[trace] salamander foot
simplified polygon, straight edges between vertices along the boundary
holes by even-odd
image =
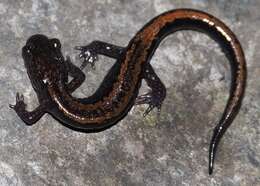
[[[83,63],[81,64],[80,69],[83,70],[89,63],[91,67],[93,69],[95,69],[95,61],[99,60],[98,59],[98,56],[96,52],[89,46],[91,45],[87,45],[85,46],[76,46],[75,49],[80,51],[79,58],[82,59],[83,59]]]

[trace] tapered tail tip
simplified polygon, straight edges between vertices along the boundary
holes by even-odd
[[[213,171],[213,165],[210,164],[209,167],[208,171],[209,175],[212,175]]]
[[[209,170],[208,168],[209,175],[212,175],[213,171],[214,155],[213,152],[210,152],[209,159]]]
[[[211,143],[209,153],[209,168],[208,171],[210,176],[213,172],[213,168],[215,155],[215,146],[216,148],[215,143]]]

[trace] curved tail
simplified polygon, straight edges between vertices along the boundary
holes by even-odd
[[[243,98],[246,82],[246,62],[242,48],[238,40],[235,35],[223,22],[211,15],[200,11],[189,9],[177,9],[162,14],[156,17],[142,28],[129,44],[129,50],[134,49],[136,43],[143,47],[142,52],[148,56],[142,58],[144,63],[150,59],[163,38],[172,33],[179,30],[196,30],[205,33],[215,40],[219,44],[229,60],[231,67],[231,75],[232,79],[231,82],[230,95],[226,107],[219,124],[215,127],[209,150],[209,174],[212,174],[213,169],[213,165],[217,147],[223,135],[234,119],[238,112]]]

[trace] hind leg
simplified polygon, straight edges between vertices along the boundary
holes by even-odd
[[[166,89],[164,85],[160,79],[154,71],[154,70],[150,64],[148,64],[145,69],[144,72],[143,77],[146,82],[148,86],[151,90],[147,93],[137,97],[136,100],[135,104],[138,105],[143,104],[147,104],[149,105],[143,115],[145,116],[150,113],[149,112],[155,108],[159,109],[158,110],[158,112],[160,112],[161,106],[166,96]]]

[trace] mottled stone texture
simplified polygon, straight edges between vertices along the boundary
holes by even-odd
[[[250,185],[260,185],[260,43],[260,1],[256,0],[135,0],[131,1],[123,0],[71,0],[67,1],[43,0],[0,0],[0,86],[0,163],[0,185],[156,185],[223,185],[227,186]],[[125,46],[134,35],[148,20],[167,10],[184,7],[199,9],[211,13],[225,22],[237,35],[245,51],[248,65],[248,80],[246,93],[243,105],[237,118],[227,132],[220,144],[213,176],[208,176],[208,149],[212,132],[224,108],[229,93],[230,73],[228,61],[216,43],[205,35],[190,31],[185,31],[174,34],[163,41],[152,60],[152,65],[167,87],[167,98],[163,106],[160,118],[153,112],[145,118],[141,115],[147,106],[135,106],[127,117],[111,129],[95,134],[77,133],[61,125],[49,115],[45,115],[38,123],[30,127],[26,126],[7,105],[15,102],[15,92],[22,92],[30,110],[38,105],[37,99],[27,76],[21,55],[21,49],[30,35],[40,33],[59,38],[63,46],[64,55],[70,55],[76,65],[81,65],[73,49],[74,45],[82,45],[98,39],[115,44]],[[87,81],[74,95],[81,97],[90,95],[99,85],[106,72],[113,63],[111,59],[101,57],[94,70],[86,70]],[[147,90],[144,84],[143,93]]]

